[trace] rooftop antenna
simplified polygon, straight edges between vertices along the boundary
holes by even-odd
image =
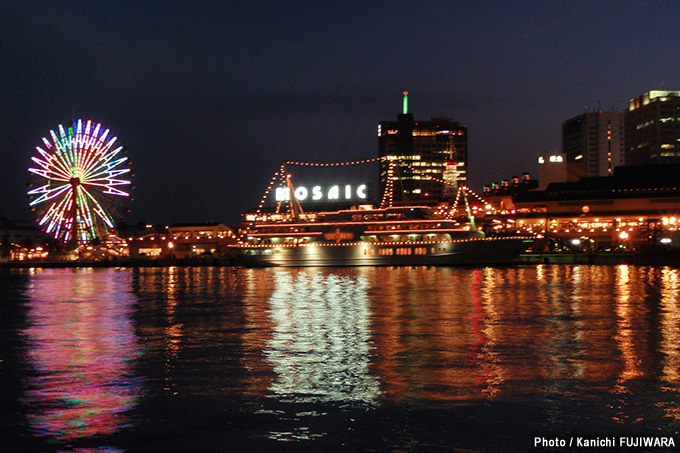
[[[403,91],[403,114],[407,114],[408,112],[408,91]]]

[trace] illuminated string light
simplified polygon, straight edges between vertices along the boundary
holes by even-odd
[[[392,207],[393,205],[394,179],[395,181],[394,172],[394,163],[391,159],[388,165],[387,176],[387,181],[384,193],[380,205],[381,208]]]
[[[477,199],[486,206],[489,205],[486,201],[468,187],[466,186],[461,186],[458,190],[454,204],[447,217],[447,218],[451,218],[456,211],[461,195],[466,196],[471,195]],[[399,164],[405,166],[415,174],[442,184],[447,185],[455,186],[456,183],[438,178],[426,173],[421,172],[403,160],[401,159],[395,159]],[[394,172],[392,169],[392,163],[388,169],[388,180],[384,197],[386,196],[393,197],[393,188]],[[387,206],[384,199],[381,203],[381,207]],[[391,200],[389,206],[392,206]],[[496,211],[493,207],[492,211]]]
[[[285,174],[285,164],[282,164],[280,168],[273,176],[266,190],[256,211],[257,214],[261,214],[264,205],[269,194],[273,188],[275,182],[277,178],[281,175]]]
[[[338,162],[331,163],[313,162],[288,161],[283,165],[311,166],[318,167],[333,167],[337,166],[358,165],[376,162],[385,158],[383,157],[354,161]]]
[[[43,137],[44,148],[36,147],[39,155],[31,158],[38,167],[28,169],[33,179],[33,186],[39,186],[27,192],[31,197],[30,206],[39,212],[38,222],[48,234],[59,240],[84,244],[98,238],[104,238],[114,227],[113,213],[119,199],[129,197],[129,193],[118,188],[132,183],[124,178],[130,174],[126,157],[120,157],[124,147],[114,145],[118,137],[110,137],[108,129],[102,131],[101,125],[79,119],[69,128],[59,125],[58,132],[50,131],[51,141]]]
[[[279,178],[279,187],[287,187],[287,166],[328,167],[334,167],[366,164],[381,161],[389,161],[386,186],[380,204],[380,208],[392,207],[394,204],[394,182],[396,178],[395,173],[395,165],[401,165],[406,167],[414,173],[420,176],[445,185],[456,185],[456,183],[444,180],[422,172],[418,170],[404,160],[396,158],[393,156],[383,156],[375,158],[354,161],[338,162],[317,162],[287,161],[282,164],[280,170],[276,172],[265,192],[256,212],[257,215],[261,215],[263,207],[274,186],[274,182]],[[454,206],[448,213],[447,218],[451,218],[457,210],[457,208],[460,198],[462,192],[464,196],[470,195],[474,197],[486,206],[488,203],[482,198],[468,187],[463,186],[458,189]],[[275,212],[279,215],[283,206],[282,202],[279,201]]]

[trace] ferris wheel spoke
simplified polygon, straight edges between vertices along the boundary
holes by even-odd
[[[61,162],[57,159],[50,155],[46,155],[46,160],[42,160],[35,157],[32,158],[33,161],[37,163],[44,169],[51,172],[56,175],[61,175],[67,179],[71,176],[68,168],[64,167]],[[43,151],[38,147],[38,151]]]
[[[48,153],[39,147],[36,147],[36,149],[44,159],[44,160],[39,159],[35,157],[32,157],[32,160],[37,163],[42,167],[46,169],[53,167],[57,170],[63,172],[64,174],[68,174],[68,168],[64,166],[60,160],[51,154]],[[51,144],[48,148],[51,148]]]
[[[125,174],[130,172],[130,169],[121,169],[119,170],[115,170],[103,171],[96,174],[91,175],[87,174],[83,177],[88,181],[96,181],[108,179]]]
[[[54,232],[55,239],[59,237],[59,233],[68,222],[68,218],[65,214],[66,210],[72,205],[72,192],[67,192],[66,196],[59,202],[51,205],[44,216],[39,222],[40,225],[47,225],[46,231],[48,234]]]
[[[64,181],[68,181],[70,179],[70,175],[66,175],[50,170],[41,169],[29,168],[29,171],[44,178],[48,180]]]
[[[130,195],[129,193],[121,190],[110,187],[107,187],[107,190],[103,192],[106,194],[109,194],[121,196],[126,197]]]
[[[82,192],[91,200],[93,207],[94,212],[96,212],[105,223],[111,228],[113,228],[113,222],[112,218],[108,215],[99,202],[84,188],[82,188]]]
[[[34,190],[27,193],[30,194],[37,194],[41,193],[44,194],[29,203],[30,206],[34,206],[62,195],[64,193],[72,186],[68,185],[62,185],[52,189],[48,189],[49,186],[44,186]]]
[[[84,224],[87,228],[93,228],[94,226],[92,211],[90,208],[89,203],[87,197],[83,194],[87,191],[80,189],[78,195],[78,207],[80,208],[79,213],[82,220],[79,224],[80,227]]]
[[[131,181],[116,179],[103,178],[99,179],[91,180],[87,180],[82,184],[94,186],[105,187],[125,185],[131,184]]]
[[[70,168],[74,166],[74,163],[70,160],[71,156],[66,147],[68,147],[68,142],[65,138],[61,138],[53,131],[51,131],[51,135],[54,142],[55,147],[57,151],[55,155],[62,160],[66,167]],[[60,133],[63,133],[63,126],[60,125]]]
[[[107,175],[107,177],[111,177],[126,173],[130,171],[130,169],[122,169],[114,170],[114,168],[118,166],[127,160],[127,158],[122,158],[112,163],[104,164],[92,168],[88,171],[84,173],[84,178],[89,179],[93,178],[97,178],[103,175]]]
[[[91,149],[90,153],[88,153],[87,157],[84,161],[82,166],[87,169],[96,168],[96,167],[102,159],[102,156],[106,155],[107,149],[105,148],[101,148],[102,145],[101,142],[92,142]]]
[[[119,152],[122,148],[122,146],[117,148],[115,151],[112,151],[111,146],[114,144],[111,142],[105,143],[101,141],[98,141],[92,145],[90,155],[89,153],[88,167],[91,166],[98,165],[105,161],[109,155],[114,152]],[[115,136],[112,140],[116,140]]]

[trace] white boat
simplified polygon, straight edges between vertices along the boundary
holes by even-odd
[[[491,265],[510,264],[533,243],[533,238],[511,236],[507,237],[486,237],[483,232],[474,230],[474,223],[462,224],[454,220],[436,217],[431,208],[422,206],[401,206],[378,209],[358,209],[290,215],[263,216],[258,220],[247,222],[241,229],[242,238],[236,248],[239,263],[248,266],[362,266],[477,265]]]

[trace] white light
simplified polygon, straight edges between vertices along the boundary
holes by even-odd
[[[312,187],[311,192],[306,186],[298,186],[295,188],[294,195],[297,200],[303,201],[309,199],[311,194],[311,200],[317,201],[326,200],[338,200],[342,199],[347,200],[357,199],[364,200],[368,197],[366,184],[361,184],[356,186],[349,184],[345,184],[343,189],[338,185],[328,187],[325,193],[321,185]],[[288,188],[280,187],[275,189],[275,201],[290,201],[290,192]]]
[[[300,186],[295,189],[295,198],[301,201],[303,201],[307,198],[308,194],[308,190],[304,187]]]

